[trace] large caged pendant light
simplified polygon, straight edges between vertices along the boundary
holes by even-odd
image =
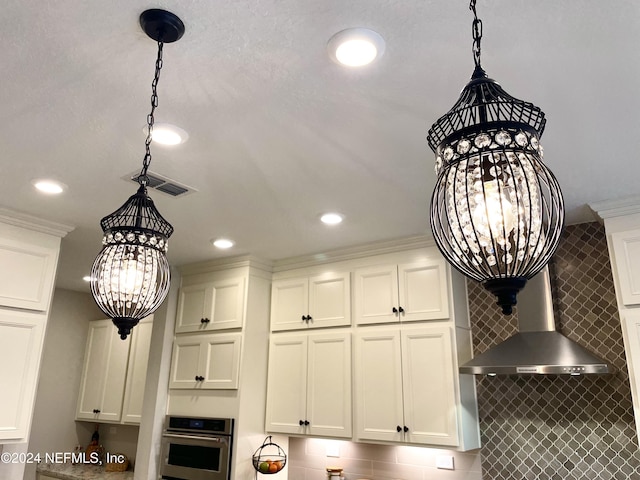
[[[530,103],[512,97],[484,72],[480,64],[482,25],[476,14],[476,0],[471,0],[469,7],[474,17],[472,29],[475,70],[454,106],[431,126],[427,138],[429,145],[436,155],[436,184],[431,201],[430,221],[435,242],[448,262],[466,276],[480,282],[497,297],[497,303],[505,314],[511,314],[518,293],[530,278],[542,270],[557,248],[564,221],[564,202],[558,181],[542,161],[543,149],[539,141],[546,123],[543,111]]]
[[[147,35],[158,43],[158,49],[154,78],[152,84],[151,111],[147,118],[147,134],[142,169],[137,179],[140,188],[118,209],[100,221],[103,232],[103,247],[93,263],[91,274],[91,292],[99,308],[114,321],[121,339],[125,340],[135,325],[143,318],[157,310],[167,296],[170,283],[170,270],[166,255],[169,238],[173,232],[173,227],[161,216],[147,192],[148,177],[147,171],[151,161],[150,145],[152,140],[155,109],[158,105],[157,86],[163,62],[162,58],[163,44],[179,40],[184,33],[184,25],[178,17],[164,10],[153,9],[142,12],[139,23]]]

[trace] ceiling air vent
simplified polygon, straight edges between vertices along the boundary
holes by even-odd
[[[147,187],[156,190],[174,197],[183,197],[197,191],[195,188],[183,184],[156,173],[148,171],[147,176],[149,180]],[[122,178],[128,181],[132,181],[137,183],[137,178],[140,172],[138,170],[123,177]]]

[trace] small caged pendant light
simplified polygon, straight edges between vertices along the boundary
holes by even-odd
[[[473,49],[475,69],[454,107],[431,126],[427,138],[429,145],[436,155],[436,185],[432,196],[430,218],[432,231],[437,245],[448,262],[466,276],[480,282],[495,295],[504,314],[511,314],[518,293],[530,278],[542,270],[557,248],[564,221],[564,202],[557,179],[542,162],[543,150],[539,142],[546,123],[545,114],[535,105],[512,97],[484,72],[480,63],[482,26],[476,12],[476,0],[471,0],[469,9],[473,12]]]
[[[93,263],[91,274],[91,292],[99,308],[114,321],[121,339],[126,339],[132,329],[140,320],[156,311],[166,297],[170,283],[170,270],[166,255],[169,239],[174,229],[160,214],[147,194],[146,186],[149,182],[147,171],[151,161],[150,147],[154,122],[154,111],[158,104],[157,87],[162,66],[163,44],[177,41],[184,33],[184,25],[178,17],[164,10],[152,9],[141,13],[140,24],[145,33],[159,44],[152,87],[151,111],[147,118],[147,135],[142,169],[137,179],[140,188],[118,209],[100,221],[103,232],[103,247]]]

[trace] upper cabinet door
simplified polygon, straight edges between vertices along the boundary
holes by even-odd
[[[212,282],[182,287],[180,291],[176,325],[176,333],[182,333],[219,330],[235,328],[242,328],[244,319],[245,277],[237,277],[228,279],[223,279]]]
[[[15,239],[0,237],[0,270],[4,273],[0,278],[0,305],[5,306],[41,311],[46,311],[48,306],[53,284],[58,255],[58,249],[35,245]]]
[[[29,433],[32,410],[36,392],[40,354],[45,322],[45,315],[31,312],[24,312],[9,310],[0,310],[0,362],[3,366],[3,372],[0,376],[0,434],[0,440],[9,440],[26,439]],[[50,406],[55,410],[55,405]]]
[[[382,265],[378,266],[356,269],[354,276],[355,323],[360,324],[371,324],[395,322],[399,322],[398,285],[398,273],[396,265]]]
[[[307,321],[309,293],[308,277],[302,277],[300,278],[274,280],[272,284],[271,307],[271,330],[274,331],[307,328]]]
[[[309,305],[307,315],[310,317],[307,322],[308,327],[330,327],[346,325],[350,325],[351,321],[350,282],[350,272],[338,272],[310,277],[309,282]]]
[[[447,273],[445,260],[432,260],[425,262],[398,265],[399,299],[399,308],[402,307],[401,321],[412,321],[445,319],[449,318],[449,307]]]
[[[615,264],[618,274],[620,292],[620,296],[623,304],[628,306],[640,304],[640,230],[632,230],[630,231],[612,233],[611,235]]]

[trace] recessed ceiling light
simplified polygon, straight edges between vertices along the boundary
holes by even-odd
[[[172,146],[187,142],[188,136],[186,131],[174,125],[163,123],[157,123],[153,125],[152,140],[161,145],[165,145]],[[145,136],[147,133],[147,126],[143,129]]]
[[[341,214],[337,213],[326,213],[321,216],[321,221],[326,224],[329,225],[336,225],[342,222],[344,218]]]
[[[375,31],[364,28],[350,28],[337,33],[328,41],[328,49],[330,57],[339,64],[355,67],[363,66],[369,64],[384,54],[385,46],[384,39]]]
[[[217,239],[212,242],[215,247],[222,249],[226,249],[231,248],[234,244],[234,242],[228,239],[222,238],[218,238],[220,239]]]
[[[54,180],[48,179],[37,179],[32,181],[35,188],[41,192],[48,194],[53,194],[53,195],[62,193],[66,189],[66,185]]]

